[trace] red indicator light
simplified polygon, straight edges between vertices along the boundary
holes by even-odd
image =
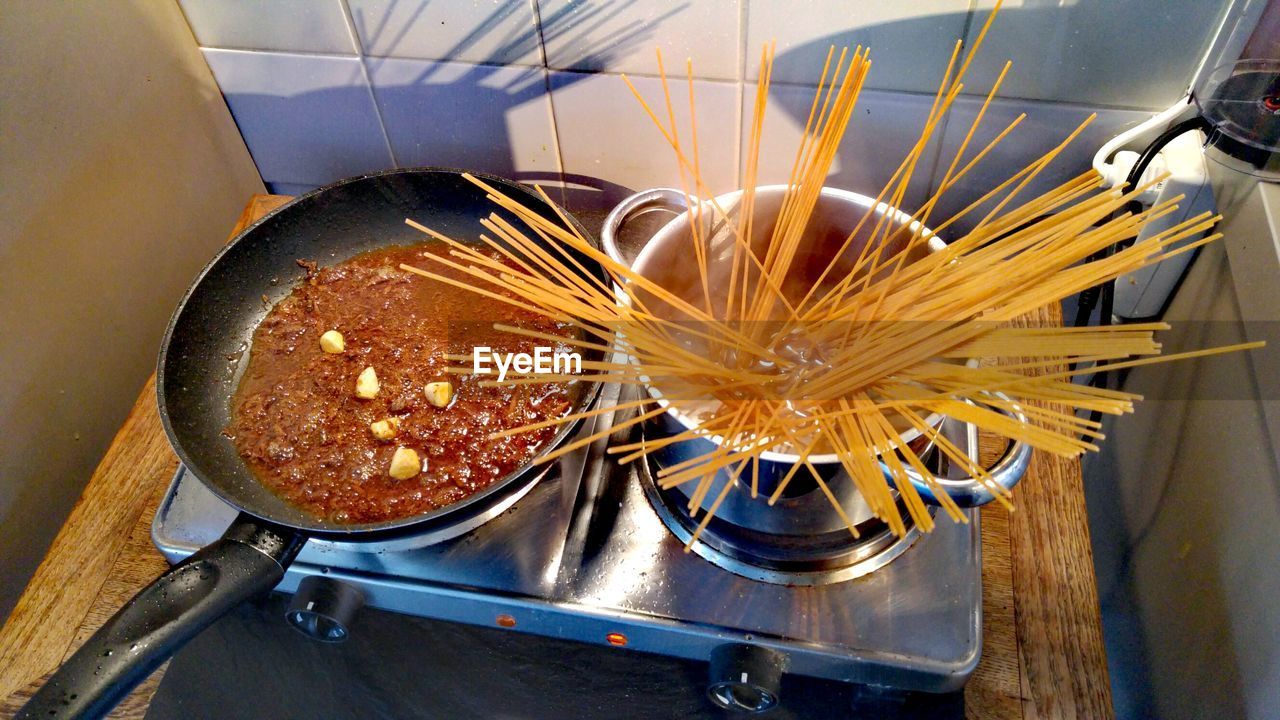
[[[504,614],[497,616],[496,621],[497,625],[504,628],[511,628],[516,626],[516,619],[510,615]]]
[[[627,637],[621,633],[613,632],[606,635],[606,641],[611,645],[621,647],[627,645]]]

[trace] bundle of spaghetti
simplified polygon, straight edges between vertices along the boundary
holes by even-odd
[[[774,504],[797,475],[809,473],[855,537],[859,531],[815,466],[816,455],[834,455],[875,515],[900,536],[911,524],[927,532],[935,522],[915,483],[926,485],[950,517],[964,523],[965,517],[905,438],[919,436],[1008,505],[1010,493],[940,431],[938,419],[949,417],[1042,451],[1070,457],[1098,448],[1102,424],[1077,415],[1080,410],[1118,415],[1132,412],[1136,394],[1072,382],[1074,375],[1257,347],[1245,344],[1163,356],[1154,335],[1164,323],[1074,328],[1025,326],[1018,318],[1047,304],[1214,241],[1217,217],[1203,212],[1112,253],[1103,253],[1175,211],[1178,197],[1133,214],[1126,208],[1146,187],[1101,189],[1101,178],[1091,170],[1026,200],[1026,190],[1093,119],[1086,119],[1057,145],[930,230],[927,225],[944,194],[970,174],[1023,119],[1020,115],[971,155],[973,139],[1010,66],[1000,72],[931,195],[911,214],[901,211],[917,168],[936,143],[935,135],[964,86],[962,81],[995,16],[993,12],[965,56],[957,42],[917,141],[839,247],[814,249],[808,230],[871,64],[868,49],[829,51],[777,210],[762,211],[756,190],[774,48],[766,44],[750,124],[742,194],[726,203],[707,186],[700,164],[692,64],[686,63],[691,126],[683,141],[665,71],[660,73],[665,112],[660,113],[626,80],[675,156],[688,208],[682,217],[697,274],[688,298],[604,253],[557,209],[552,219],[469,175],[496,206],[476,247],[408,222],[449,245],[449,256],[431,260],[467,276],[460,281],[428,268],[403,268],[576,326],[582,337],[567,342],[606,353],[576,375],[516,374],[516,384],[592,378],[653,388],[653,395],[504,431],[508,435],[626,409],[633,413],[543,456],[547,461],[672,410],[697,422],[683,432],[614,445],[608,449],[624,464],[688,439],[712,438],[714,450],[655,472],[664,489],[687,484],[691,515],[706,507],[692,543],[731,491],[760,495],[754,470],[764,452],[784,449],[796,462],[764,501]],[[797,259],[819,250],[827,260],[817,279],[798,283]],[[727,283],[710,282],[713,258],[728,258]],[[963,221],[973,227],[947,245],[936,234]],[[562,338],[500,325],[507,332],[562,342]],[[728,479],[710,499],[717,478]]]

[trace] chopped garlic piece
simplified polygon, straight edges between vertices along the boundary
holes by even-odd
[[[451,383],[446,381],[440,381],[427,383],[425,387],[425,393],[428,400],[432,405],[442,408],[448,406],[453,396],[453,388]]]
[[[389,473],[392,478],[403,480],[416,476],[421,471],[421,462],[416,451],[405,447],[398,447],[393,455],[389,469]]]
[[[330,330],[323,333],[320,337],[319,343],[323,352],[331,354],[338,354],[343,352],[345,348],[345,343],[343,335],[339,332],[335,330]]]
[[[375,437],[381,440],[389,440],[394,438],[398,434],[399,426],[399,419],[394,417],[390,417],[386,419],[377,421],[370,424],[370,430]]]
[[[357,378],[355,392],[356,396],[362,399],[372,399],[379,393],[380,386],[374,367],[370,366],[364,369]]]

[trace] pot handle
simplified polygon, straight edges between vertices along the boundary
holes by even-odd
[[[190,639],[239,604],[274,588],[306,540],[304,534],[241,513],[220,539],[171,568],[136,595],[76,651],[31,698],[14,717],[25,720],[57,718],[102,718],[150,673]]]
[[[603,224],[600,235],[601,244],[605,252],[615,261],[629,267],[633,261],[624,255],[617,243],[618,235],[626,221],[639,211],[655,207],[676,207],[683,211],[687,209],[686,196],[682,191],[670,188],[656,188],[637,192],[622,200],[610,211]]]
[[[993,482],[1008,491],[1020,482],[1029,467],[1033,448],[1020,440],[1008,443],[1002,456],[988,471]],[[986,504],[996,499],[995,493],[985,484],[972,477],[952,478],[934,476],[934,480],[959,507],[974,507]],[[923,500],[928,504],[941,505],[934,492],[915,469],[908,466],[906,470],[908,478]],[[957,423],[969,436],[971,447],[976,446],[976,428],[966,423]],[[1014,406],[1014,412],[1000,411],[1025,423],[1028,418]],[[1005,394],[992,393],[1006,401],[1013,402]],[[892,487],[894,480],[886,470],[885,475]]]

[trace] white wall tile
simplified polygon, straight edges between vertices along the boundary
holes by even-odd
[[[373,100],[358,58],[352,58],[208,49],[203,52],[265,182],[319,185],[363,172],[392,167],[392,163]]]
[[[1099,116],[1004,209],[1009,209],[1028,201],[1087,170],[1096,151],[1105,141],[1149,117],[1149,112],[1092,108],[1075,105],[1014,100],[994,100],[957,167],[962,167],[1022,112],[1028,116],[938,203],[933,217],[949,218],[1060,143],[1094,111]],[[981,106],[981,99],[963,97],[957,99],[948,121],[934,179],[934,192]],[[989,205],[973,212],[943,234],[954,237],[967,231],[991,209]]]
[[[587,74],[552,72],[551,79],[556,125],[565,173],[601,178],[637,190],[661,186],[680,188],[679,168],[675,155],[619,76],[610,74]],[[695,82],[700,162],[704,180],[717,194],[736,188],[738,144],[737,121],[738,88],[735,84],[703,80]],[[687,84],[676,84],[671,87],[682,148],[690,142]],[[654,78],[634,77],[632,81],[655,111],[665,118],[661,82]]]
[[[864,90],[860,95],[828,177],[828,185],[875,197],[889,180],[910,149],[917,142],[933,100],[929,95]],[[759,161],[758,185],[784,183],[788,180],[810,111],[815,87],[773,84],[766,109]],[[932,174],[935,151],[928,149],[915,170],[902,207],[911,211],[925,198]],[[756,85],[748,82],[743,92],[743,174],[745,170]]]
[[[347,24],[341,0],[180,0],[181,7],[198,42],[205,47],[354,54],[356,48]]]
[[[545,79],[542,69],[513,66],[503,67],[415,60],[367,59],[375,94],[395,156],[401,166],[427,165],[456,167],[485,171],[509,177],[519,173],[559,171]]]
[[[752,2],[748,5],[746,43],[746,79],[758,79],[760,50],[770,40],[778,41],[772,79],[774,83],[818,84],[829,47],[848,46],[851,51],[859,44],[871,47],[872,67],[865,87],[900,91],[935,92],[939,84],[955,42],[964,33],[969,7],[969,0],[921,0],[910,2],[886,2],[882,0],[798,0],[791,2]]]
[[[985,93],[1007,59],[1014,64],[1000,92],[1001,96],[1128,108],[1162,109],[1183,95],[1228,3],[1224,0],[1128,0],[1121,2],[1076,1],[1057,4],[1030,4],[1002,7],[969,74],[968,87]],[[989,9],[976,12],[969,33],[975,37],[989,14]],[[990,8],[993,0],[980,0],[979,7]]]
[[[680,3],[660,0],[537,0],[548,65],[554,69],[648,74],[658,75],[655,47],[662,50],[664,64],[669,74],[686,75],[686,58],[692,58],[695,77],[715,79],[736,80],[739,76],[740,25],[738,0],[684,0]]]
[[[539,43],[531,0],[348,0],[355,27],[365,53],[372,56],[413,58],[497,64],[541,65]]]

